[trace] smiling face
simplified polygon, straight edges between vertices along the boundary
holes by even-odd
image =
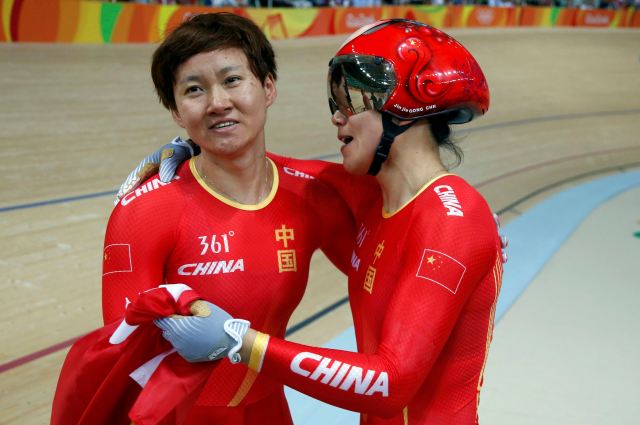
[[[190,138],[204,150],[215,155],[236,155],[255,147],[264,150],[264,128],[268,108],[276,98],[275,84],[272,76],[268,75],[263,83],[252,73],[246,56],[242,50],[233,48],[201,53],[193,56],[179,66],[175,76],[174,94],[176,102],[176,109],[171,111],[174,120],[178,125],[186,130]]]

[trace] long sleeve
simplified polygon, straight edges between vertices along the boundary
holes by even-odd
[[[358,300],[354,299],[354,291],[362,291],[359,275],[350,276],[350,294],[359,346],[359,353],[307,346],[259,334],[253,348],[249,367],[317,399],[347,409],[383,417],[398,415],[431,380],[441,387],[445,386],[439,376],[448,374],[450,379],[459,381],[447,384],[456,391],[464,386],[464,397],[471,390],[476,394],[491,334],[495,304],[499,287],[499,243],[490,212],[484,205],[474,211],[473,199],[464,201],[465,216],[448,216],[435,194],[431,194],[432,204],[417,204],[413,214],[405,221],[400,217],[386,224],[386,230],[373,233],[381,238],[371,246],[384,246],[383,260],[374,263],[375,283]],[[372,296],[380,294],[384,285],[389,288],[388,297],[374,302]],[[379,332],[371,330],[370,323],[379,319]],[[407,235],[394,242],[394,233]],[[439,209],[429,212],[426,208],[433,204]],[[362,269],[366,269],[367,258],[363,257]]]
[[[102,294],[103,319],[105,324],[120,318],[124,315],[127,299],[132,300],[138,293],[163,283],[164,265],[173,245],[174,235],[177,230],[181,206],[167,201],[171,195],[169,190],[151,192],[148,188],[159,187],[157,176],[145,183],[138,189],[130,197],[125,197],[113,210],[108,223],[105,236],[103,258]]]

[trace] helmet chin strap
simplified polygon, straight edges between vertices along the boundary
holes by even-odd
[[[380,142],[377,147],[373,160],[367,173],[374,176],[377,175],[380,170],[382,165],[387,159],[392,144],[397,136],[401,134],[411,127],[415,121],[412,121],[408,124],[401,126],[393,122],[393,116],[386,112],[382,112],[383,133]]]

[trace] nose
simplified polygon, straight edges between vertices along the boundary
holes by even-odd
[[[331,121],[334,126],[338,127],[344,125],[346,122],[347,118],[340,110],[336,110],[333,114],[331,118]]]
[[[221,113],[228,110],[232,108],[233,106],[230,95],[224,88],[216,85],[210,89],[208,103],[207,112],[212,113]]]

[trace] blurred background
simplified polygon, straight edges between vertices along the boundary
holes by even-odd
[[[346,35],[361,26],[382,18],[412,18],[444,29],[467,47],[478,60],[489,82],[492,100],[488,115],[453,131],[466,156],[462,166],[454,170],[477,187],[500,217],[510,242],[493,343],[490,351],[480,405],[481,424],[609,424],[636,425],[640,412],[639,367],[640,288],[637,270],[640,246],[640,10],[630,1],[530,2],[394,2],[271,0],[260,4],[204,1],[124,2],[79,0],[0,0],[0,294],[0,424],[48,424],[57,377],[68,349],[75,340],[101,325],[100,298],[102,243],[116,188],[142,158],[182,132],[157,100],[149,74],[150,57],[164,33],[193,14],[226,10],[252,19],[273,42],[279,66],[278,99],[268,112],[267,149],[283,155],[340,161],[339,144],[329,118],[326,95],[326,65]],[[350,311],[346,302],[345,280],[320,254],[314,258],[306,295],[291,319],[288,338],[305,343],[353,349]],[[355,415],[289,393],[296,424],[356,424]]]

